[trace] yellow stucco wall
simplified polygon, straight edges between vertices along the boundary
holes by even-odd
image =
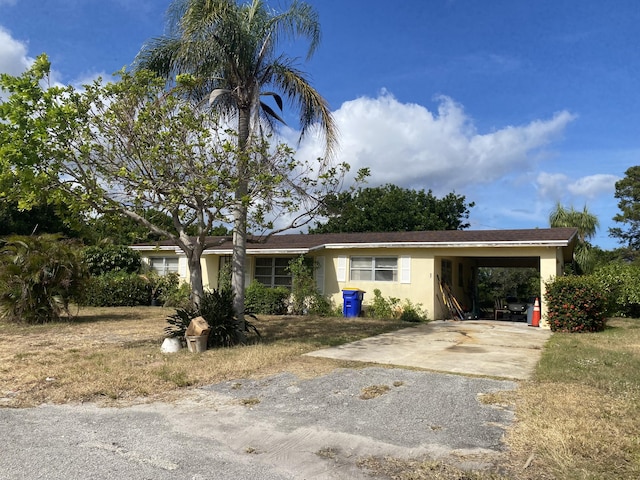
[[[541,326],[548,327],[545,323],[546,305],[544,299],[544,282],[563,273],[562,249],[553,247],[476,247],[472,248],[382,249],[325,250],[315,255],[325,257],[325,279],[324,292],[336,306],[342,304],[342,288],[359,288],[366,291],[363,301],[365,307],[372,302],[374,288],[379,289],[383,297],[395,297],[403,300],[408,299],[415,304],[421,304],[430,319],[445,319],[444,307],[442,303],[438,278],[442,279],[442,259],[448,259],[452,265],[452,277],[451,288],[458,301],[465,307],[471,308],[470,283],[478,268],[476,258],[481,257],[536,257],[540,258],[541,289],[542,293],[541,304],[543,322]],[[411,257],[410,283],[406,284],[399,282],[352,281],[349,277],[349,263],[348,259],[353,256],[407,256]],[[347,257],[345,281],[337,281],[338,262],[340,256]],[[462,268],[462,285],[460,281],[459,268]]]
[[[357,288],[366,291],[363,302],[364,306],[370,305],[374,295],[374,289],[379,289],[382,296],[399,298],[401,302],[408,299],[414,304],[419,304],[430,319],[441,319],[446,317],[442,301],[438,279],[442,279],[442,259],[449,260],[451,264],[451,288],[458,301],[465,307],[472,308],[472,302],[470,293],[473,275],[477,274],[477,257],[538,257],[541,281],[541,293],[542,327],[549,327],[544,320],[546,313],[546,303],[544,297],[544,283],[563,272],[562,249],[553,247],[492,247],[450,248],[415,248],[327,249],[312,253],[308,256],[323,259],[324,270],[322,290],[335,306],[342,306],[342,290],[346,288]],[[398,258],[398,281],[354,281],[349,278],[349,259],[354,256],[385,256]],[[204,286],[210,288],[217,288],[219,255],[204,255],[202,261]],[[177,255],[179,259],[179,271],[181,279],[188,282],[188,269],[185,255]],[[177,256],[171,252],[142,252],[143,260],[148,262],[148,256]],[[253,274],[252,260],[247,260],[247,285],[251,282]],[[344,278],[339,280],[339,272],[342,263]],[[405,262],[408,262],[409,269],[403,268]]]
[[[348,250],[327,250],[311,256],[317,257],[324,257],[325,270],[324,275],[325,280],[324,289],[325,294],[335,306],[343,305],[342,290],[346,288],[358,288],[365,291],[363,302],[365,307],[370,304],[374,296],[374,289],[380,289],[382,297],[395,297],[402,300],[409,299],[415,304],[421,304],[421,308],[426,309],[429,316],[432,312],[433,305],[429,306],[429,279],[433,277],[433,261],[427,256],[419,254],[420,250],[396,249],[352,249]],[[375,281],[354,281],[350,279],[349,270],[349,258],[356,256],[399,257],[398,280],[391,282]],[[405,257],[409,263],[409,283],[403,283],[400,263],[405,261]],[[343,281],[338,281],[339,262],[341,257],[346,257],[346,274]]]
[[[564,271],[564,264],[562,250],[558,248],[556,249],[548,248],[540,255],[540,259],[541,303],[541,322],[540,326],[544,328],[550,328],[546,320],[548,308],[547,310],[545,295],[545,283],[558,276],[562,275]]]
[[[203,273],[203,285],[205,289],[216,289],[218,285],[219,267],[219,260],[218,256],[208,255],[202,257],[201,262],[202,269]]]

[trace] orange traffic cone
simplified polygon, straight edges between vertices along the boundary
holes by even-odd
[[[539,327],[541,316],[541,314],[539,302],[538,298],[536,297],[534,304],[532,318],[531,326],[535,327]]]

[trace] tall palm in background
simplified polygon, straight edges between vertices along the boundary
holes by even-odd
[[[574,261],[577,265],[580,271],[584,273],[589,273],[593,270],[594,264],[594,260],[590,246],[589,240],[594,237],[599,227],[599,220],[594,214],[590,213],[585,205],[582,211],[578,211],[572,206],[567,209],[557,202],[556,206],[549,216],[550,227],[572,227],[578,229],[578,241],[574,253]]]
[[[249,178],[247,151],[253,140],[262,137],[264,129],[274,128],[275,121],[285,123],[275,110],[283,108],[283,98],[298,111],[302,137],[311,127],[318,126],[325,138],[327,156],[333,155],[336,146],[337,130],[327,103],[297,68],[295,59],[278,52],[279,43],[284,39],[302,38],[308,41],[307,60],[312,56],[320,40],[320,27],[317,13],[307,4],[294,1],[285,12],[272,11],[262,0],[252,0],[248,3],[239,4],[234,0],[174,0],[168,11],[169,29],[167,36],[152,39],[143,46],[134,63],[136,69],[151,69],[173,83],[180,74],[190,74],[189,91],[199,99],[209,99],[210,106],[232,121],[237,121],[238,147],[237,164],[238,180],[233,211],[233,235],[232,288],[235,294],[235,308],[238,313],[242,313],[244,306],[245,265],[248,209],[246,200]],[[266,96],[272,99],[271,106],[263,101]]]

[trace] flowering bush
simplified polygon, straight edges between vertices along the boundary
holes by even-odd
[[[553,332],[594,332],[603,330],[606,322],[604,315],[606,304],[606,299],[599,282],[592,276],[567,276],[565,277],[558,277],[553,281],[546,283],[546,299],[548,311],[548,321]]]

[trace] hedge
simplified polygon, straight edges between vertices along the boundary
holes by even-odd
[[[606,311],[608,316],[640,318],[640,266],[631,264],[615,263],[611,263],[598,268],[593,274],[600,284],[603,292],[605,292],[608,298]]]
[[[603,330],[606,322],[605,318],[606,298],[597,279],[592,276],[567,276],[563,277],[556,277],[553,281],[546,283],[546,300],[548,311],[548,320],[551,330],[555,332],[595,332]]]
[[[245,311],[254,314],[281,315],[287,313],[288,301],[291,291],[285,287],[278,287],[272,288],[255,281],[246,289],[245,296]]]
[[[129,274],[120,272],[112,274],[90,277],[86,284],[85,290],[83,296],[79,301],[82,305],[100,307],[149,305],[151,301],[151,286],[148,280],[137,274]]]
[[[91,275],[96,276],[122,271],[128,273],[137,273],[141,267],[141,258],[139,252],[135,251],[124,245],[107,245],[103,246],[90,246],[83,249],[83,258]]]

